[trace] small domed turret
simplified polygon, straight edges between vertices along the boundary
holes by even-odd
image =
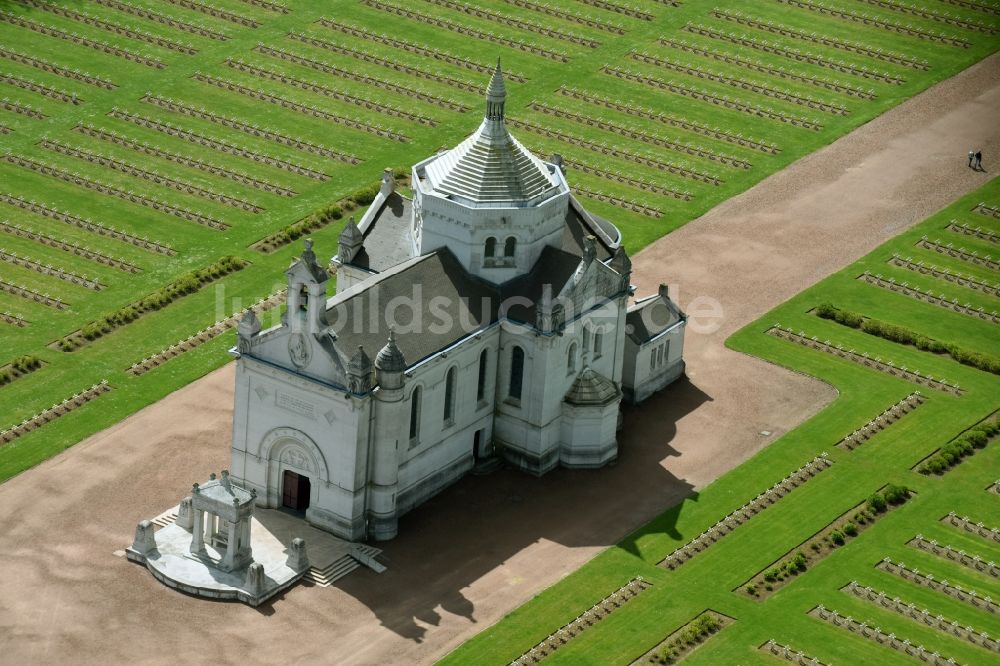
[[[390,330],[387,344],[380,350],[375,360],[376,376],[377,383],[384,389],[402,388],[402,374],[406,369],[406,362],[402,353],[396,344],[394,331]]]

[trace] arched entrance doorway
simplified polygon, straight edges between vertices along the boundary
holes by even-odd
[[[304,512],[309,508],[311,491],[311,482],[309,477],[289,469],[284,469],[282,479],[282,507],[299,512]]]

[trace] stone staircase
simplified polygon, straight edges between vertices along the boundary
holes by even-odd
[[[364,564],[378,573],[385,571],[386,567],[373,559],[382,552],[380,549],[362,544],[358,544],[353,548],[353,552],[345,554],[330,564],[321,569],[314,566],[309,569],[303,578],[320,587],[328,587],[338,580]]]
[[[178,508],[176,506],[164,512],[150,521],[158,528],[163,528],[177,521],[178,515]]]

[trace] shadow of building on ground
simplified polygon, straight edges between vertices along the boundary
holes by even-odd
[[[711,398],[684,377],[639,406],[625,406],[623,428],[619,433],[619,455],[615,464],[596,470],[557,469],[540,478],[506,467],[486,476],[468,475],[401,519],[398,538],[378,545],[389,570],[380,575],[362,568],[334,585],[372,610],[384,627],[409,640],[422,643],[428,625],[439,626],[444,611],[475,622],[475,605],[462,591],[487,575],[513,576],[517,573],[494,571],[526,547],[545,540],[568,548],[599,548],[611,546],[667,508],[695,495],[691,484],[668,471],[665,460],[680,454],[669,446],[678,420]],[[674,537],[681,538],[674,525],[682,507],[676,506],[657,527]],[[622,548],[638,557],[634,544],[626,542]]]

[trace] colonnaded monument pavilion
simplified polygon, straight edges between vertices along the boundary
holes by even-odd
[[[598,468],[616,459],[621,400],[640,402],[682,375],[685,316],[663,288],[629,305],[631,264],[617,227],[585,210],[570,191],[560,155],[543,162],[518,142],[504,126],[505,85],[499,62],[487,90],[485,117],[477,130],[457,146],[412,166],[412,200],[397,192],[391,172],[386,171],[380,192],[359,221],[348,221],[329,270],[320,263],[310,240],[287,272],[287,310],[280,325],[264,330],[251,309],[239,324],[231,469],[199,486],[179,505],[174,523],[154,533],[151,522],[140,523],[129,557],[142,562],[163,582],[201,596],[235,598],[255,605],[301,578],[309,564],[302,538],[276,550],[256,543],[269,528],[256,526],[253,509],[287,509],[305,518],[281,529],[329,533],[345,544],[344,553],[376,568],[372,552],[352,548],[350,542],[391,539],[397,534],[399,517],[473,470],[487,471],[503,462],[539,476],[557,467]],[[336,271],[336,296],[326,294],[331,271]]]

